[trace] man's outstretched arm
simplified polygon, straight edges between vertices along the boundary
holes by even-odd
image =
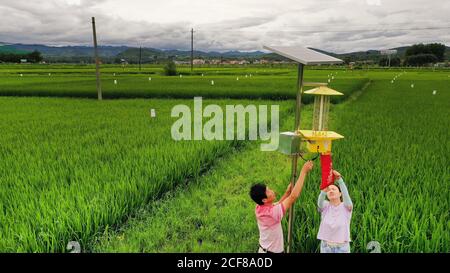
[[[284,199],[282,203],[285,210],[289,209],[300,195],[301,192],[304,184],[307,173],[313,168],[313,161],[309,161],[304,164],[299,177],[289,196]]]
[[[281,203],[291,194],[292,190],[293,187],[291,183],[289,183],[286,190],[284,194],[278,202],[279,203]]]

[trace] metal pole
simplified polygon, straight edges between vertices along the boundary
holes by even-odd
[[[99,63],[98,53],[97,42],[96,30],[95,23],[95,17],[92,17],[93,36],[94,44],[95,63],[96,65],[96,84],[98,96],[98,100],[102,100],[102,94],[100,78]]]
[[[191,32],[191,73],[193,70],[193,35],[194,31],[192,27]]]
[[[141,71],[141,63],[142,51],[142,47],[140,47],[139,52],[139,71]]]
[[[304,65],[300,63],[298,65],[297,94],[296,99],[295,131],[300,130],[301,96],[303,91],[302,89],[303,77]],[[294,219],[294,206],[291,206],[289,211],[288,228],[288,238],[287,253],[290,253],[292,240],[292,230]],[[291,175],[291,184],[293,187],[297,178],[297,168],[298,154],[292,156]]]

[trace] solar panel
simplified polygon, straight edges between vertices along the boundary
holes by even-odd
[[[333,64],[342,63],[343,61],[337,58],[321,53],[305,47],[297,46],[264,46],[264,48],[274,52],[280,55],[305,65],[320,64]]]

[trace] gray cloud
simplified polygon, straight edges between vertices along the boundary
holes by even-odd
[[[450,40],[448,16],[450,4],[447,0],[434,0],[432,6],[423,0],[397,1],[371,0],[282,0],[278,1],[260,0],[230,1],[200,0],[195,1],[175,0],[155,1],[133,0],[124,1],[114,0],[91,1],[85,0],[50,0],[46,1],[0,0],[0,17],[2,21],[0,28],[0,41],[15,43],[37,43],[53,45],[90,45],[92,41],[91,24],[91,15],[96,17],[99,43],[105,45],[116,45],[143,46],[161,48],[186,49],[190,47],[190,28],[195,27],[195,47],[200,50],[262,50],[262,44],[304,45],[339,52],[387,48],[419,42],[440,42],[448,44]]]

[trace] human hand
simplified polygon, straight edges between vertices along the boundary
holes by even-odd
[[[307,173],[312,170],[312,169],[314,165],[312,161],[307,161],[303,166],[302,171],[306,173]]]
[[[334,170],[332,171],[335,178],[337,180],[341,178],[341,175],[338,171]]]

